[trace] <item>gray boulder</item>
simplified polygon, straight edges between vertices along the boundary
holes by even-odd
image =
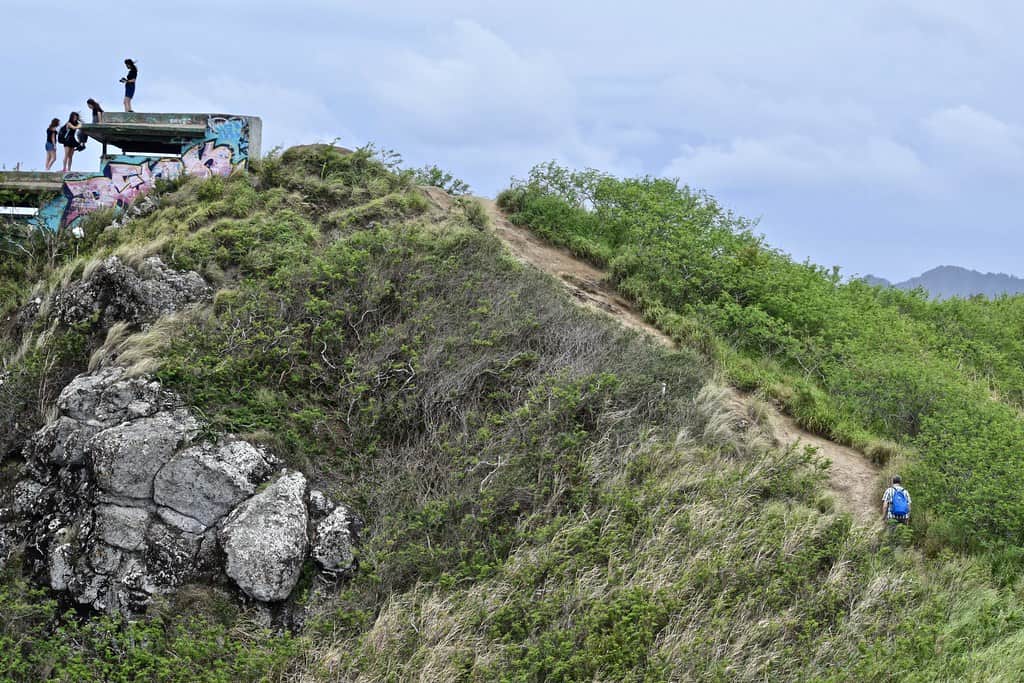
[[[306,479],[300,472],[285,473],[266,489],[238,506],[227,518],[218,536],[227,557],[226,572],[248,596],[260,601],[269,602],[284,600],[289,596],[299,577],[308,550],[306,494]]]
[[[257,489],[280,467],[280,462],[263,448],[231,437],[212,442],[200,439],[200,425],[178,397],[147,377],[129,377],[122,368],[107,367],[73,379],[60,395],[55,418],[32,436],[23,450],[25,464],[20,477],[0,495],[0,566],[12,547],[25,546],[25,562],[38,580],[94,609],[131,615],[143,610],[154,597],[191,582],[224,583],[233,580],[241,590],[256,600],[269,602],[287,600],[310,553],[310,528],[316,539],[315,560],[332,578],[349,574],[355,567],[353,545],[357,539],[357,523],[347,508],[336,505],[320,492],[308,494],[304,475],[286,471],[262,491]]]
[[[17,514],[24,516],[32,513],[39,509],[42,500],[45,494],[46,487],[41,483],[29,478],[20,480],[14,487],[13,506],[13,511]]]
[[[80,281],[58,291],[53,298],[54,317],[62,324],[69,325],[99,317],[100,326],[109,327],[116,322],[143,324],[197,302],[207,300],[212,294],[212,290],[196,272],[180,273],[165,266],[159,257],[148,257],[137,271],[116,256],[111,256],[89,272]]]
[[[206,527],[215,523],[237,505],[255,492],[256,487],[272,470],[277,461],[264,451],[246,442],[231,442],[215,447],[207,443],[179,452],[157,473],[154,483],[154,501],[159,505],[196,520]]]
[[[30,438],[26,446],[25,453],[26,458],[43,464],[48,467],[60,467],[70,464],[78,464],[85,458],[85,445],[101,428],[84,424],[70,417],[60,416],[57,420],[43,427]]]
[[[309,498],[309,508],[310,514],[314,521],[318,521],[325,517],[334,509],[335,505],[322,491],[314,489],[310,491]]]
[[[93,472],[100,488],[114,495],[137,499],[151,499],[153,495],[153,483],[156,475],[172,457],[178,448],[189,443],[198,430],[198,424],[184,409],[126,422],[100,432],[89,441],[87,448],[92,456]]]
[[[13,531],[33,552],[36,575],[56,590],[66,591],[74,600],[101,610],[130,614],[145,607],[153,596],[194,580],[226,581],[218,560],[216,533],[213,529],[234,506],[248,498],[278,465],[268,453],[241,440],[193,445],[200,423],[183,407],[180,398],[150,379],[128,377],[122,368],[110,367],[74,378],[60,395],[56,418],[33,435],[23,451],[27,474],[9,490],[10,519],[5,518],[4,533]]]
[[[150,593],[166,593],[198,576],[216,577],[219,573],[215,551],[217,538],[212,530],[204,534],[197,534],[185,532],[161,521],[155,521],[147,530],[145,551],[143,557],[147,573],[146,584]]]
[[[110,546],[124,550],[133,551],[138,550],[144,545],[146,532],[150,518],[150,513],[144,508],[113,505],[100,505],[95,508],[97,536]]]
[[[69,583],[75,575],[72,563],[72,546],[68,543],[55,543],[50,547],[48,562],[48,577],[51,588],[60,591],[67,591]]]
[[[357,522],[355,517],[345,506],[339,505],[317,525],[314,542],[311,554],[324,572],[333,576],[344,575],[351,572],[356,567],[355,547]]]
[[[99,427],[109,427],[141,417],[151,417],[162,409],[180,405],[180,400],[169,392],[163,391],[159,383],[145,378],[127,378],[125,368],[113,366],[78,376],[68,384],[58,397],[57,406],[63,416],[84,424]]]

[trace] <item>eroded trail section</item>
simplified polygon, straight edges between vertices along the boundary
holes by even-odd
[[[782,444],[790,445],[797,442],[816,447],[819,455],[831,461],[829,487],[841,508],[850,512],[862,523],[869,523],[880,518],[881,496],[878,490],[880,470],[864,455],[855,449],[837,444],[800,428],[792,418],[774,409],[770,418],[773,425],[774,436]]]
[[[519,260],[555,277],[563,284],[580,304],[608,315],[626,327],[643,332],[665,347],[675,347],[673,340],[659,329],[646,322],[635,308],[609,286],[604,272],[580,259],[567,250],[550,244],[524,227],[512,224],[492,199],[478,198],[487,210],[493,231]],[[809,445],[816,448],[818,455],[831,462],[828,486],[840,508],[849,512],[861,523],[870,523],[880,515],[879,468],[860,452],[811,433],[799,427],[794,420],[770,404],[765,427],[780,446]],[[438,209],[449,210],[454,200],[438,188],[422,188]],[[745,404],[753,399],[736,391],[736,401]]]
[[[517,226],[509,221],[493,200],[482,198],[476,198],[487,210],[491,223],[491,229],[506,245],[517,259],[557,278],[580,304],[608,315],[626,327],[643,332],[660,344],[669,348],[674,346],[672,339],[657,328],[645,321],[629,302],[615,292],[606,282],[606,273],[578,258],[565,249],[552,245],[522,226]],[[452,198],[441,189],[425,186],[423,190],[438,209],[449,210],[453,203]]]
[[[516,257],[555,277],[562,282],[579,302],[588,307],[602,312],[614,318],[622,325],[643,332],[665,347],[674,347],[672,339],[657,328],[645,321],[629,302],[615,292],[606,282],[607,277],[604,272],[578,258],[566,249],[552,245],[522,226],[516,226],[507,219],[492,199],[478,199],[488,210],[493,231],[498,235]]]

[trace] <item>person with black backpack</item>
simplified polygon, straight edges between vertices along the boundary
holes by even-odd
[[[901,477],[897,475],[892,478],[892,485],[886,489],[883,495],[882,510],[884,520],[896,524],[910,524],[911,498],[909,493],[901,484]]]
[[[70,172],[75,151],[84,148],[78,138],[78,132],[81,126],[80,116],[78,112],[71,112],[67,121],[59,130],[57,138],[58,142],[64,146],[65,151],[63,165],[63,172]]]

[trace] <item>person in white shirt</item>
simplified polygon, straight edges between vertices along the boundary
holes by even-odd
[[[910,519],[911,499],[909,492],[901,484],[901,477],[897,475],[892,478],[892,485],[883,493],[882,508],[883,521],[893,520],[900,523],[908,524]]]

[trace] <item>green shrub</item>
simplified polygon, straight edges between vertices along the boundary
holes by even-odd
[[[452,196],[466,195],[470,193],[470,186],[464,181],[447,172],[435,165],[428,165],[413,171],[413,179],[416,184],[440,188]]]
[[[460,197],[457,201],[457,205],[461,208],[465,215],[468,223],[473,227],[481,230],[487,228],[490,222],[486,209],[480,201],[472,198],[464,198]]]
[[[161,615],[133,621],[97,616],[84,621],[72,611],[61,613],[57,603],[45,590],[32,588],[18,575],[8,571],[0,584],[0,675],[4,680],[21,681],[37,680],[78,682],[101,681],[231,682],[265,680],[283,672],[290,658],[297,654],[299,642],[286,635],[274,635],[240,618],[231,618],[227,624],[218,623],[206,616],[205,610],[173,615]]]

